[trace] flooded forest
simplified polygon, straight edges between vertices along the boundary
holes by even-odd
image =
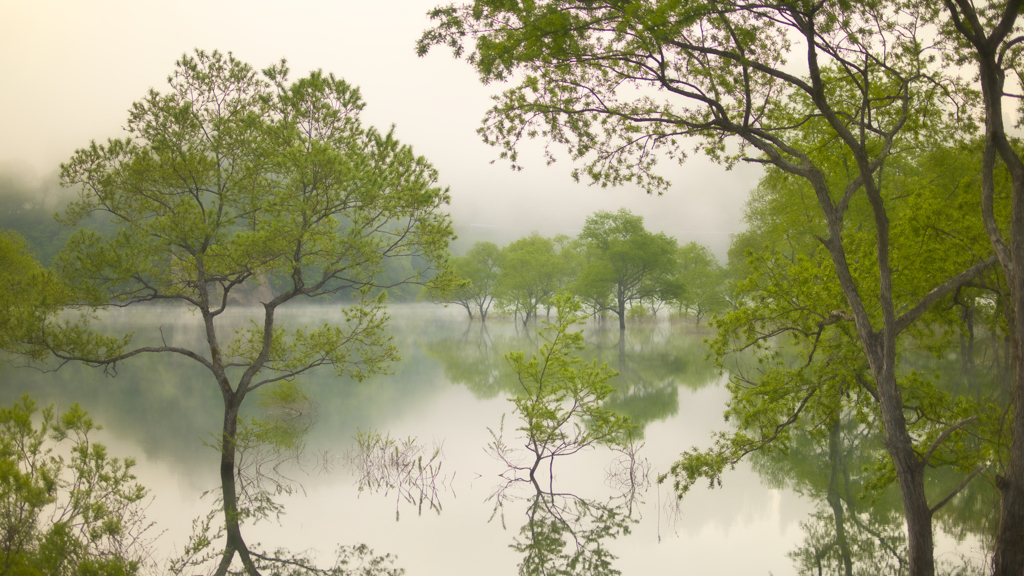
[[[706,242],[634,199],[595,209],[526,200],[535,190],[499,199],[500,181],[473,193],[479,207],[460,211],[466,197],[428,157],[445,151],[380,120],[362,89],[336,71],[247,60],[228,51],[197,48],[180,55],[163,84],[138,91],[115,137],[80,140],[49,178],[24,177],[0,167],[0,574],[288,576],[723,574],[948,576],[1024,574],[1024,150],[1019,136],[1024,58],[1021,2],[760,2],[476,0],[427,11],[407,48],[432,66],[443,53],[493,92],[475,134],[514,175],[530,166],[525,154],[567,162],[566,187],[627,188],[650,200],[684,192],[676,219],[724,204],[741,227]],[[721,174],[753,167],[742,203],[724,200],[724,183],[692,177],[693,156]]]

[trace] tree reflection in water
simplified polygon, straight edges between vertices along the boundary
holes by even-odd
[[[796,435],[787,454],[759,454],[754,457],[754,466],[765,482],[777,486],[788,486],[818,502],[816,509],[801,525],[806,537],[789,555],[799,575],[869,576],[900,576],[908,573],[906,554],[906,537],[901,503],[894,486],[884,481],[878,464],[885,456],[879,437],[850,418],[837,418],[828,429],[826,438],[812,437],[808,434]],[[953,575],[984,574],[988,572],[977,559],[947,554],[938,562],[937,573]],[[985,486],[980,484],[961,493],[936,513],[944,515],[960,515],[962,506],[984,496]],[[930,495],[950,493],[960,479],[955,476],[945,479],[936,476],[928,487]]]
[[[611,565],[615,557],[607,548],[605,542],[630,533],[631,527],[639,522],[640,497],[649,487],[649,465],[643,460],[636,458],[634,446],[627,457],[616,460],[616,469],[609,482],[620,490],[616,495],[603,501],[585,498],[569,492],[557,492],[554,487],[554,478],[549,475],[544,486],[536,478],[506,477],[491,497],[495,506],[493,517],[500,515],[505,526],[505,507],[514,502],[526,502],[525,521],[510,547],[524,555],[518,571],[522,575],[608,575],[621,573]]]

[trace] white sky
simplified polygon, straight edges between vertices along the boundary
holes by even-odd
[[[482,143],[475,131],[499,86],[482,86],[469,66],[438,47],[425,58],[415,56],[414,43],[430,24],[425,13],[443,0],[311,1],[276,2],[225,0],[158,2],[151,0],[0,0],[0,170],[26,170],[41,177],[53,174],[59,165],[91,140],[120,136],[130,104],[152,87],[163,92],[176,59],[195,48],[230,52],[259,69],[286,57],[295,79],[318,67],[359,86],[367,103],[363,120],[384,130],[394,122],[398,137],[430,160],[439,170],[442,183],[452,188],[451,212],[461,235],[504,243],[535,230],[544,235],[577,232],[590,212],[627,207],[644,218],[649,229],[666,232],[684,243],[693,240],[708,245],[724,260],[730,233],[740,231],[742,206],[761,169],[743,165],[730,172],[697,157],[681,167],[664,166],[674,185],[663,197],[651,197],[634,188],[602,189],[574,183],[569,176],[571,166],[567,159],[545,167],[538,143],[520,154],[528,168],[515,173],[502,163],[489,164],[498,152]]]

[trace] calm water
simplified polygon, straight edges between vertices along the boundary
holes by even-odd
[[[620,454],[600,449],[558,459],[550,487],[560,498],[540,507],[534,491],[518,484],[501,493],[503,506],[495,507],[507,468],[485,450],[505,415],[504,440],[519,449],[508,393],[512,382],[502,354],[537,346],[533,327],[525,334],[508,322],[468,323],[462,311],[425,305],[392,306],[392,330],[404,360],[392,367],[394,374],[357,382],[336,379],[328,370],[303,380],[305,391],[317,402],[319,420],[309,436],[303,462],[286,470],[305,490],[283,499],[287,512],[279,521],[244,528],[247,542],[314,552],[326,561],[338,544],[366,543],[378,553],[391,553],[410,576],[464,574],[513,575],[525,559],[538,557],[531,537],[553,509],[578,537],[598,532],[600,521],[577,511],[607,506],[625,515],[628,532],[590,544],[615,555],[611,566],[623,574],[796,574],[801,568],[790,555],[826,550],[834,521],[824,500],[829,466],[817,447],[797,448],[787,459],[740,464],[715,490],[699,484],[680,505],[656,479],[685,448],[709,446],[711,432],[728,428],[721,415],[728,396],[722,378],[703,358],[702,334],[663,323],[631,327],[622,357],[615,333],[604,333],[597,324],[587,326],[588,358],[596,358],[623,372],[609,405],[629,414],[644,427],[639,473],[632,499],[625,498],[613,472],[621,469]],[[78,400],[105,429],[101,438],[116,456],[136,456],[138,478],[154,495],[148,514],[162,533],[156,543],[160,555],[174,554],[186,541],[193,518],[204,515],[213,502],[200,494],[217,486],[217,454],[202,443],[220,424],[222,399],[210,375],[183,358],[150,356],[129,361],[111,378],[97,370],[73,365],[51,374],[5,367],[1,373],[0,399],[7,404],[27,392],[39,402],[66,405]],[[372,430],[442,448],[443,463],[436,487],[440,512],[405,503],[398,492],[359,491],[357,474],[343,459],[354,450],[357,430]],[[200,320],[181,308],[151,308],[138,312],[113,311],[103,319],[110,331],[135,330],[141,340],[158,338],[201,349]],[[872,510],[855,502],[846,530],[866,542],[899,532],[900,522],[890,495]],[[967,520],[967,529],[946,521],[949,531],[966,535],[961,541],[940,533],[937,557],[950,568],[981,554],[972,531],[986,519]],[[334,308],[292,309],[286,321],[306,324],[341,317]],[[860,447],[848,446],[845,469],[856,484]],[[863,552],[862,562],[885,572],[885,551]],[[243,324],[244,310],[224,322]],[[571,556],[577,549],[570,537],[566,550]]]

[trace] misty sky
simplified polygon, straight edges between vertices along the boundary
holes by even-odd
[[[684,242],[695,240],[710,247],[724,260],[730,233],[740,231],[743,204],[761,169],[743,165],[729,172],[698,157],[679,167],[663,162],[663,173],[672,179],[673,187],[660,198],[632,188],[603,189],[572,182],[567,156],[546,167],[537,141],[519,154],[527,169],[516,173],[501,161],[490,165],[498,152],[482,143],[475,132],[499,85],[481,86],[470,66],[437,47],[425,59],[415,56],[414,43],[430,23],[425,13],[442,0],[320,1],[269,2],[230,0],[159,2],[148,0],[38,0],[31,2],[0,0],[0,171],[20,171],[36,177],[50,176],[79,148],[91,141],[121,136],[129,106],[151,87],[163,92],[177,58],[195,49],[230,51],[259,70],[285,57],[296,79],[319,67],[359,86],[367,103],[363,121],[383,129],[395,123],[397,136],[435,164],[452,195],[450,211],[463,239],[487,239],[502,244],[535,230],[544,235],[575,234],[592,211],[626,207],[643,216],[649,229],[666,232]]]

